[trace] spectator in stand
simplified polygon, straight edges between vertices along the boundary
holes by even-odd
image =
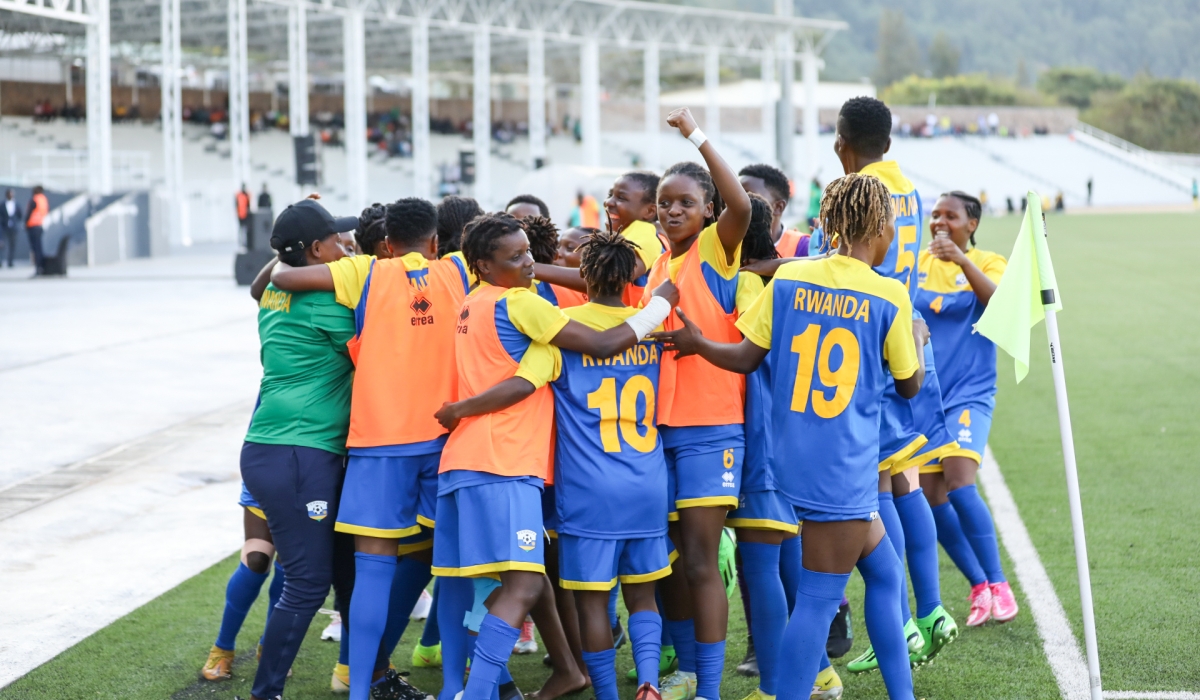
[[[21,222],[22,212],[14,197],[13,189],[7,189],[5,198],[4,207],[0,209],[0,231],[2,231],[8,267],[13,268],[17,231]]]
[[[1086,183],[1087,193],[1087,206],[1092,206],[1093,190],[1093,179],[1090,175]],[[1195,198],[1195,187],[1194,185],[1193,190],[1194,200]]]
[[[31,252],[34,258],[35,276],[42,274],[44,267],[44,254],[42,246],[42,240],[44,231],[43,224],[49,212],[49,204],[42,185],[35,185],[32,191],[31,198],[26,208],[26,218],[25,225]]]

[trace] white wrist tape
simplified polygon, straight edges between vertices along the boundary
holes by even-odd
[[[695,147],[699,148],[707,141],[707,137],[700,128],[696,128],[687,138]]]
[[[635,333],[639,341],[664,322],[671,312],[672,308],[670,303],[663,297],[653,296],[644,308],[625,322]]]

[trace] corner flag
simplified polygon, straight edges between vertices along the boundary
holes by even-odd
[[[1046,310],[1060,311],[1062,307],[1052,263],[1048,249],[1039,196],[1029,191],[1024,219],[1005,272],[975,329],[1014,358],[1017,383],[1027,377],[1029,365],[1030,329],[1042,320]]]

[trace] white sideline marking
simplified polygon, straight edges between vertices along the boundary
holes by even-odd
[[[990,447],[985,450],[983,466],[977,474],[983,486],[1001,539],[1013,563],[1016,577],[1025,594],[1049,663],[1063,698],[1067,700],[1089,700],[1088,670],[1063,608],[1023,522]],[[1200,694],[1180,691],[1105,691],[1102,696],[1116,700],[1200,700]]]

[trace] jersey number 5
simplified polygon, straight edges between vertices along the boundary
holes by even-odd
[[[821,418],[830,419],[840,415],[850,402],[856,387],[860,362],[860,349],[856,335],[844,328],[831,328],[822,340],[820,336],[821,327],[811,323],[802,334],[793,337],[790,350],[798,355],[798,366],[792,397],[791,410],[802,413],[807,411],[810,395],[814,412]],[[836,389],[833,398],[828,400],[823,389],[812,389],[814,366],[817,370],[822,385]],[[841,347],[842,359],[839,367],[835,370],[829,365],[834,347]]]
[[[904,279],[906,288],[911,287],[911,270],[916,266],[916,250],[910,250],[910,246],[916,248],[917,238],[917,227],[910,225],[897,227],[898,246],[897,250],[896,267],[896,273],[905,273]]]
[[[644,453],[652,452],[656,444],[657,430],[654,424],[655,398],[654,386],[650,379],[643,375],[634,375],[621,388],[619,406],[615,377],[604,378],[597,390],[587,395],[589,409],[598,409],[600,413],[600,434],[604,452],[622,452],[618,433],[618,423],[621,438],[636,451]],[[644,435],[639,432],[637,418],[638,396],[644,396],[646,409],[642,424],[646,430]]]

